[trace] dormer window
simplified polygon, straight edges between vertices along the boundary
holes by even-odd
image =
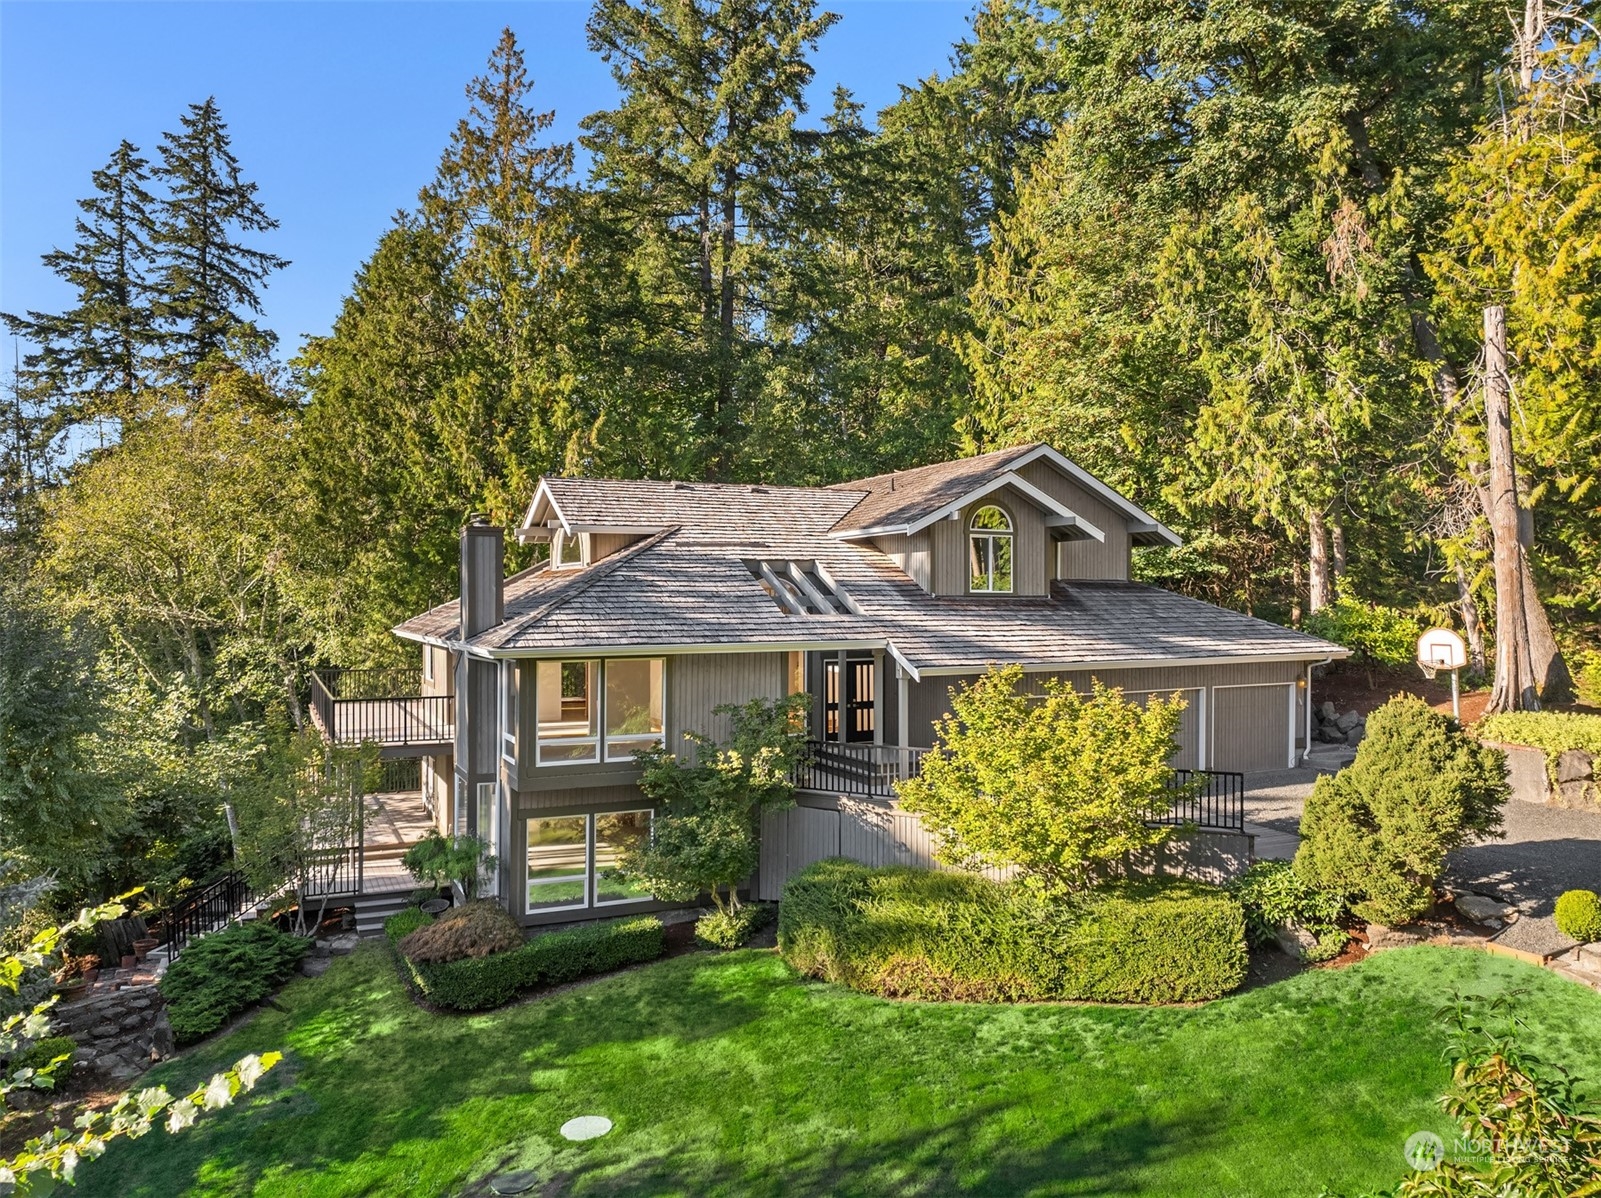
[[[993,504],[978,509],[970,519],[970,591],[974,593],[1011,593],[1013,589],[1013,524],[1005,511]]]
[[[558,532],[555,538],[554,559],[558,567],[579,566],[584,565],[584,555],[581,534],[576,533]]]

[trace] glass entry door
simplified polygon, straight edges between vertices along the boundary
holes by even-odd
[[[823,660],[825,692],[825,739],[848,742],[872,742],[874,735],[876,680],[873,658],[858,659],[846,658],[842,684],[841,663],[837,657],[827,657]]]

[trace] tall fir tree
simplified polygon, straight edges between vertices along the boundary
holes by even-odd
[[[50,250],[40,261],[73,291],[74,305],[63,312],[3,316],[10,332],[32,344],[17,382],[32,399],[49,407],[53,417],[44,430],[47,435],[89,419],[125,417],[137,407],[139,394],[148,383],[160,339],[153,316],[152,263],[157,203],[148,189],[149,165],[136,146],[123,139],[105,166],[92,173],[94,194],[79,201],[72,248]]]
[[[276,342],[273,334],[256,326],[247,314],[261,313],[260,293],[272,273],[290,264],[286,259],[244,243],[242,234],[274,231],[278,225],[256,198],[257,185],[244,179],[214,96],[189,106],[178,132],[164,134],[155,176],[168,190],[156,213],[155,244],[161,267],[154,282],[159,297],[156,307],[170,367],[188,373],[226,346],[231,336],[241,339],[246,350],[268,350]]]

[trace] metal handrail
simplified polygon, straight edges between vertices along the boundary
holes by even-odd
[[[805,758],[796,765],[790,781],[798,789],[850,796],[889,797],[894,795],[894,783],[918,776],[927,749],[846,742],[812,740],[807,742]]]
[[[1245,781],[1243,773],[1231,771],[1174,769],[1167,785],[1173,797],[1165,809],[1151,809],[1145,822],[1157,825],[1193,825],[1202,829],[1244,831],[1244,811]]]
[[[314,670],[311,675],[311,707],[314,720],[327,737],[337,743],[375,742],[383,745],[402,746],[445,743],[454,739],[455,698],[453,694],[421,695],[419,674],[412,670],[393,669],[389,670]]]
[[[160,944],[167,948],[169,962],[193,939],[226,926],[238,919],[248,905],[256,896],[244,874],[238,870],[232,870],[209,884],[190,890],[162,911]]]

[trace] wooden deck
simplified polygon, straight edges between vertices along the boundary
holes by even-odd
[[[428,834],[435,824],[419,792],[397,792],[367,795],[366,799],[365,828],[361,894],[378,894],[412,890],[418,885],[400,861],[404,853]]]

